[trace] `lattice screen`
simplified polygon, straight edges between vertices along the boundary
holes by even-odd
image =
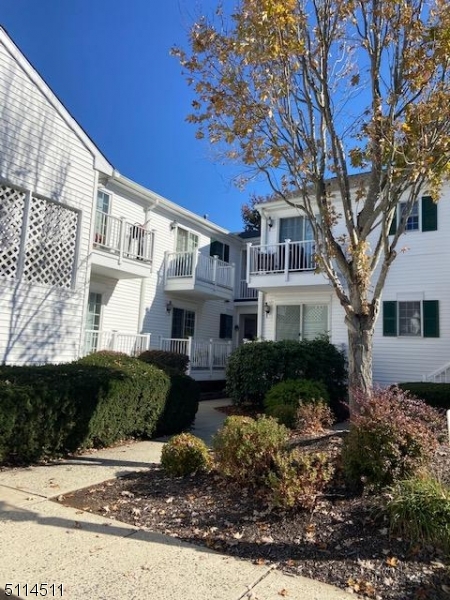
[[[303,308],[303,338],[311,340],[319,336],[327,333],[328,323],[328,309],[327,305],[305,305]]]
[[[25,193],[3,185],[0,188],[0,275],[5,278],[12,279],[16,278],[19,258],[21,235],[25,202]]]
[[[78,222],[78,213],[69,208],[41,198],[33,197],[31,201],[25,251],[23,259],[23,271],[19,274],[21,236],[24,225],[24,215],[26,200],[26,193],[6,185],[0,185],[0,276],[9,279],[23,277],[25,281],[59,287],[70,288],[72,284],[73,272],[75,259]]]
[[[23,275],[25,280],[46,285],[70,288],[72,284],[72,279],[75,256],[78,221],[78,212],[63,206],[40,198],[32,197],[27,244]]]

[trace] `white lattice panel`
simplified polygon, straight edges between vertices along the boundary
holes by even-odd
[[[2,184],[0,187],[0,276],[10,279],[14,279],[17,274],[20,248],[20,244],[25,202],[25,193]]]
[[[23,277],[26,281],[52,286],[70,288],[72,284],[73,271],[75,258],[77,230],[78,224],[78,213],[70,208],[39,198],[33,197],[31,205],[30,218]]]

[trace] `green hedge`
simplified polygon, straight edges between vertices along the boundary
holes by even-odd
[[[146,350],[138,356],[138,359],[148,364],[152,364],[163,370],[165,372],[170,375],[174,373],[179,374],[185,374],[187,370],[189,362],[189,357],[184,354],[178,354],[174,352],[159,350]]]
[[[407,383],[399,383],[397,386],[406,391],[410,391],[410,393],[420,399],[424,400],[427,404],[436,408],[440,408],[448,410],[450,409],[450,384],[444,383],[418,382],[411,382]]]
[[[189,428],[192,424],[198,411],[200,392],[200,386],[195,380],[186,375],[175,375],[170,376],[170,387],[163,412],[157,423],[156,431],[156,435],[170,435],[179,433]]]
[[[233,352],[228,362],[226,374],[227,382],[227,392],[232,399],[234,404],[250,403],[258,407],[262,407],[264,398],[268,391],[278,382],[288,379],[309,379],[322,382],[326,387],[330,397],[330,405],[338,416],[342,410],[341,404],[346,398],[346,384],[347,378],[346,361],[343,353],[326,339],[321,338],[316,340],[306,341],[254,342],[242,345]]]
[[[162,414],[169,389],[169,378],[159,369],[122,354],[102,352],[90,355],[74,363],[33,367],[0,367],[0,462],[30,462],[75,451],[80,448],[107,446],[127,437],[134,436],[152,437]]]

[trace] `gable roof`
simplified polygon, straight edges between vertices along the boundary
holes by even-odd
[[[4,28],[0,25],[0,41],[7,51],[20,67],[27,76],[37,87],[66,123],[74,132],[83,144],[93,156],[94,164],[94,168],[108,175],[112,175],[114,168],[85,131],[67,109],[50,87],[17,46]]]

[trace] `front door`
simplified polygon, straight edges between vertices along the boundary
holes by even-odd
[[[186,339],[189,337],[193,337],[195,332],[195,312],[178,308],[173,308],[172,315],[172,328],[171,337],[177,339]]]
[[[247,314],[241,316],[242,322],[242,327],[240,328],[242,332],[242,340],[249,341],[253,341],[257,339],[257,314]]]

